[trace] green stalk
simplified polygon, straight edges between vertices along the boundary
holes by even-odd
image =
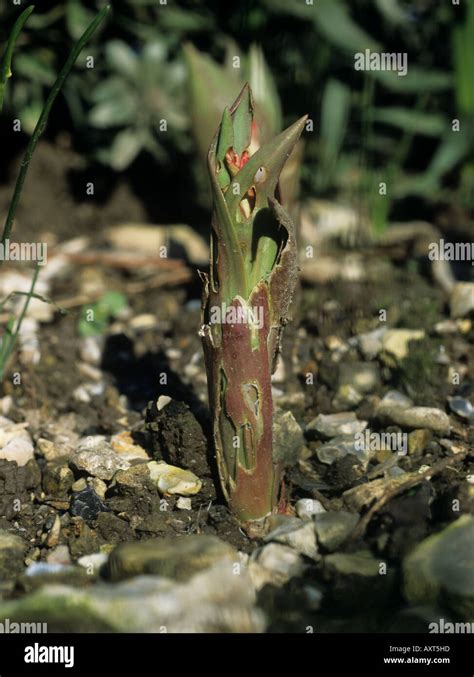
[[[108,5],[102,10],[92,22],[75,45],[57,78],[46,101],[32,136],[31,137],[26,150],[16,182],[14,191],[5,223],[2,236],[3,245],[10,236],[16,212],[30,163],[38,142],[47,124],[51,109],[56,98],[63,87],[64,83],[82,50],[93,34],[109,12],[110,6]]]
[[[11,67],[12,59],[15,46],[17,39],[25,24],[34,9],[34,5],[31,5],[22,12],[17,19],[13,27],[8,40],[7,45],[0,69],[0,112],[2,111],[6,86],[8,79],[12,76]]]
[[[306,116],[257,150],[253,148],[254,110],[251,88],[246,85],[230,110],[225,109],[220,127],[209,149],[208,164],[213,198],[211,276],[203,275],[204,285],[201,334],[205,356],[216,458],[223,492],[232,511],[240,522],[253,530],[256,524],[275,509],[279,498],[282,468],[273,456],[273,407],[271,389],[271,375],[275,368],[279,352],[282,327],[287,321],[288,312],[297,279],[297,258],[294,226],[277,199],[280,173],[303,131]]]

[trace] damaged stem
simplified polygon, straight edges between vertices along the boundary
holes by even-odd
[[[298,270],[294,226],[279,201],[278,181],[281,172],[304,128],[306,116],[260,148],[251,89],[246,84],[233,106],[224,110],[220,127],[209,149],[208,164],[213,200],[210,275],[202,275],[204,283],[201,333],[205,355],[216,458],[223,491],[232,511],[242,524],[261,520],[274,510],[279,498],[282,468],[273,458],[273,411],[271,380],[279,352],[281,331],[285,323],[296,283]]]

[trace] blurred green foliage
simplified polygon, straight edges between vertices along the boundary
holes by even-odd
[[[126,297],[120,292],[114,291],[110,291],[103,294],[97,302],[91,305],[83,306],[81,314],[78,323],[78,331],[81,336],[96,336],[104,334],[110,321],[120,316],[128,307],[128,302]]]
[[[314,123],[314,133],[305,134],[306,152],[302,175],[304,193],[308,194],[339,195],[353,201],[362,197],[381,231],[394,204],[410,196],[426,202],[445,200],[473,207],[474,88],[471,80],[474,66],[474,0],[465,0],[459,5],[428,0],[318,0],[311,5],[302,0],[243,0],[235,4],[214,0],[174,0],[163,6],[155,0],[115,0],[110,22],[87,51],[94,59],[95,68],[87,68],[86,53],[64,89],[68,115],[57,126],[74,127],[74,143],[85,153],[118,171],[127,169],[141,153],[152,154],[161,168],[181,160],[183,168],[195,161],[201,167],[208,127],[213,128],[215,110],[235,99],[242,82],[250,76],[252,58],[273,75],[264,79],[269,88],[261,102],[273,101],[266,111],[269,126],[280,126],[308,111]],[[22,50],[15,58],[16,80],[8,95],[9,111],[22,119],[24,131],[30,132],[58,68],[58,59],[104,2],[100,0],[68,0],[37,11],[22,36]],[[367,49],[408,54],[408,74],[403,77],[389,71],[355,71],[353,54]],[[378,201],[373,188],[382,180],[388,181],[388,200]],[[210,112],[196,123],[194,102],[199,98]],[[10,26],[15,12],[10,8],[1,18]],[[234,56],[241,56],[240,72],[231,66]],[[205,73],[205,86],[196,75],[198,69]],[[452,131],[455,118],[460,120],[459,131]],[[164,119],[167,123],[166,134],[161,128]]]
[[[90,100],[92,104],[87,117],[89,124],[99,130],[104,130],[104,143],[97,153],[97,158],[117,171],[125,169],[142,150],[152,153],[158,161],[168,160],[168,156],[162,139],[166,139],[169,146],[182,151],[189,147],[187,133],[188,119],[184,112],[186,71],[181,61],[169,62],[166,46],[163,41],[155,39],[147,41],[139,52],[134,51],[122,40],[109,40],[104,47],[105,57],[102,77],[91,92]]]

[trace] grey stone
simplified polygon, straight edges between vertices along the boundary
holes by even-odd
[[[452,291],[450,301],[450,310],[452,318],[458,318],[463,317],[474,311],[474,282],[457,282]]]
[[[442,531],[422,541],[403,561],[404,593],[407,599],[414,605],[431,604],[439,604],[466,621],[471,621],[474,617],[474,516],[464,514]]]
[[[363,399],[363,395],[353,386],[349,384],[346,384],[339,386],[333,399],[332,404],[335,409],[339,411],[345,411],[348,409],[353,409],[357,407]]]
[[[275,460],[282,461],[287,466],[297,463],[305,443],[303,431],[291,411],[284,412],[277,410],[274,416],[273,436],[274,448],[274,456]]]
[[[159,538],[138,542],[130,542],[121,544],[111,553],[108,563],[108,575],[111,580],[115,581],[143,574],[159,575],[181,581],[189,578],[197,572],[209,567],[218,561],[226,561],[231,569],[234,563],[239,561],[238,553],[233,547],[214,536],[208,535],[190,535],[173,538]]]
[[[295,505],[296,514],[302,519],[311,519],[315,515],[326,512],[324,507],[318,500],[310,498],[304,498],[298,500]]]
[[[67,465],[47,464],[44,469],[42,478],[43,488],[46,494],[55,497],[63,497],[67,495],[71,488],[74,481],[74,477],[72,471]]]
[[[342,435],[334,438],[317,448],[316,453],[319,461],[327,465],[331,465],[335,462],[349,455],[355,456],[365,468],[374,454],[362,444],[356,444],[356,439],[354,435]]]
[[[27,548],[27,544],[21,537],[6,530],[0,528],[0,580],[14,578],[24,567],[24,556]]]
[[[109,443],[100,436],[92,436],[82,440],[71,459],[71,463],[79,470],[103,480],[111,480],[116,472],[126,469],[130,467],[130,463],[113,451]]]
[[[269,543],[257,549],[252,553],[249,562],[249,572],[256,588],[259,589],[268,583],[279,586],[281,586],[293,577],[299,576],[303,573],[305,566],[299,553],[292,548],[286,545],[278,543]]]
[[[304,522],[297,518],[290,517],[270,532],[265,538],[265,542],[278,542],[290,546],[299,553],[313,559],[317,559],[318,553],[314,528],[313,524],[309,522]]]
[[[12,622],[24,620],[47,623],[48,632],[123,632],[146,633],[211,633],[216,632],[253,633],[265,631],[265,622],[262,613],[255,608],[255,590],[245,569],[235,576],[234,569],[222,560],[213,566],[198,573],[185,583],[176,583],[168,578],[153,576],[140,576],[124,582],[108,584],[100,583],[87,587],[77,588],[66,585],[47,585],[33,593],[17,600],[0,604],[0,622],[7,618]]]
[[[327,550],[331,552],[337,549],[349,536],[353,531],[359,520],[359,515],[343,511],[335,512],[326,512],[315,516],[314,520],[316,533],[319,544]]]
[[[70,511],[73,516],[80,517],[87,521],[96,519],[100,512],[108,510],[107,508],[101,499],[91,487],[87,487],[87,488],[73,495],[71,502]]]
[[[411,341],[422,340],[425,336],[424,330],[402,329],[389,329],[384,335],[382,339],[382,349],[381,356],[384,362],[390,367],[394,367],[400,364],[409,354],[409,345]]]
[[[449,399],[449,405],[450,409],[460,417],[465,418],[469,420],[474,421],[474,408],[470,401],[464,398],[456,396]]]
[[[408,407],[397,405],[387,404],[382,401],[376,408],[375,415],[383,424],[393,424],[401,426],[403,428],[413,429],[426,428],[442,435],[448,435],[451,427],[449,416],[443,411],[439,409],[430,407]]]
[[[333,438],[340,435],[352,435],[364,431],[367,426],[367,421],[362,421],[358,420],[354,412],[339,412],[341,413],[326,415],[320,414],[307,425],[306,429],[306,433],[313,437],[314,435],[329,439]]]
[[[383,336],[386,332],[387,328],[383,326],[373,331],[358,335],[358,341],[359,347],[365,358],[370,359],[374,359],[382,349],[382,342]]]
[[[343,363],[339,365],[339,376],[338,383],[339,387],[344,386],[352,386],[357,391],[362,394],[367,394],[371,393],[379,387],[380,383],[380,370],[377,363],[358,362],[354,363]]]

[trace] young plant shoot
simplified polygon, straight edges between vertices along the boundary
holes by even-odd
[[[203,275],[204,287],[201,335],[204,347],[216,458],[224,496],[237,519],[250,528],[275,510],[280,498],[282,467],[274,460],[272,435],[273,415],[271,376],[277,364],[282,329],[285,323],[297,279],[297,255],[293,223],[279,202],[278,180],[284,165],[303,131],[306,115],[260,148],[251,89],[246,84],[232,107],[224,110],[220,127],[208,151],[208,166],[213,200],[210,275]]]

